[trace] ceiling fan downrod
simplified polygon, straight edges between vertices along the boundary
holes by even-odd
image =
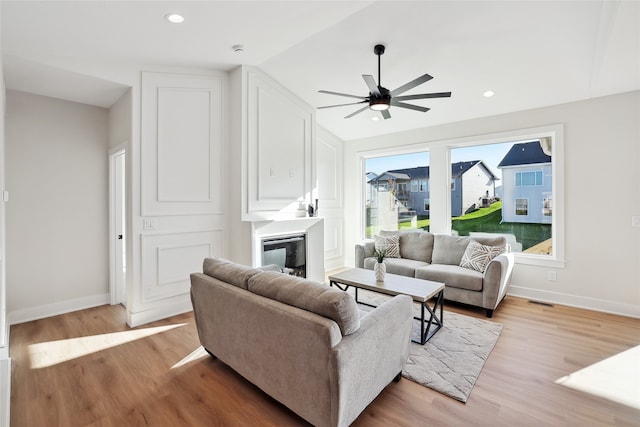
[[[374,49],[374,53],[378,56],[378,86],[382,88],[381,79],[381,55],[383,55],[385,51],[385,46],[380,44],[376,45],[375,45]]]

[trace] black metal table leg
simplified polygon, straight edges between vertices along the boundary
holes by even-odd
[[[441,291],[436,295],[433,307],[430,307],[427,301],[421,304],[421,316],[419,319],[415,317],[413,318],[420,321],[421,323],[420,334],[420,340],[411,340],[414,342],[423,345],[443,326],[443,291]],[[425,307],[429,312],[430,316],[428,322],[425,322]],[[440,309],[440,316],[437,315],[438,305]],[[435,324],[435,330],[430,328]],[[424,328],[426,323],[426,329]]]

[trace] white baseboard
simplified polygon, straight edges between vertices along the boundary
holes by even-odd
[[[0,358],[0,427],[9,427],[10,423],[10,406],[11,384],[11,358]]]
[[[344,258],[342,257],[335,257],[337,258],[333,258],[325,259],[325,271],[329,271],[334,270],[340,268],[344,266]]]
[[[8,323],[12,325],[45,318],[93,307],[108,304],[110,303],[110,294],[106,293],[92,296],[63,301],[55,303],[22,309],[12,311],[8,312]]]
[[[541,290],[515,286],[511,285],[507,294],[513,296],[541,302],[557,304],[607,313],[636,318],[640,318],[640,306],[632,304],[628,304],[605,300],[604,298],[607,294],[603,294],[603,299],[598,299]]]
[[[166,305],[152,308],[134,313],[127,311],[127,323],[131,328],[135,327],[180,314],[192,311],[193,307],[189,298],[187,297],[185,301],[174,302]]]

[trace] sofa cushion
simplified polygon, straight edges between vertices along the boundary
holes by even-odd
[[[408,230],[399,232],[389,231],[381,231],[380,234],[386,236],[395,233],[399,236],[399,242],[400,256],[403,258],[430,263],[432,262],[432,255],[434,239],[434,234],[420,230]]]
[[[248,290],[262,296],[324,316],[336,322],[343,335],[348,335],[358,330],[360,326],[360,321],[356,302],[350,295],[345,292],[332,288],[327,285],[311,281],[306,279],[274,272],[262,272],[251,277],[248,281]]]
[[[399,243],[399,235],[382,236],[376,235],[374,238],[374,247],[376,252],[384,252],[386,258],[400,258]]]
[[[474,270],[461,267],[457,265],[435,264],[416,269],[415,276],[416,278],[435,281],[445,283],[445,287],[450,287],[474,291],[482,291],[483,287],[483,274]]]
[[[259,269],[236,263],[223,258],[205,258],[203,262],[203,272],[207,275],[241,288],[243,289],[247,289],[247,281],[254,275],[262,271]]]
[[[465,237],[452,235],[436,234],[434,237],[434,242],[432,258],[432,264],[443,264],[459,266],[460,262],[470,240],[470,237]]]
[[[475,235],[470,237],[470,239],[474,240],[481,244],[489,246],[498,247],[503,247],[503,252],[507,252],[507,240],[504,236],[498,235],[485,235],[481,236],[479,235]]]
[[[504,252],[505,248],[502,246],[490,246],[484,245],[474,240],[470,240],[461,260],[460,265],[461,267],[468,268],[484,273],[486,267],[490,261],[498,255]]]
[[[388,273],[402,275],[410,277],[414,277],[415,269],[421,267],[428,265],[428,263],[409,259],[399,258],[385,258],[384,262],[386,265],[386,272]],[[376,257],[370,257],[364,259],[364,268],[373,270],[376,262]]]

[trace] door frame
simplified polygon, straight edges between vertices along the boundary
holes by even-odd
[[[126,164],[127,146],[129,141],[124,141],[109,150],[109,279],[110,301],[111,305],[122,303],[125,307],[127,304],[127,292],[126,273],[124,276],[124,281],[123,286],[119,289],[117,284],[116,277],[118,273],[116,270],[118,265],[116,258],[118,241],[117,237],[116,222],[117,211],[120,204],[116,200],[116,183],[117,177],[116,160],[119,156],[124,155]],[[122,168],[122,179],[126,179],[126,166]],[[126,240],[126,221],[124,225],[125,232],[123,233]],[[125,192],[124,199],[126,202],[126,181],[125,182]],[[126,205],[122,205],[122,209],[126,210]],[[127,249],[125,244],[124,250]]]

